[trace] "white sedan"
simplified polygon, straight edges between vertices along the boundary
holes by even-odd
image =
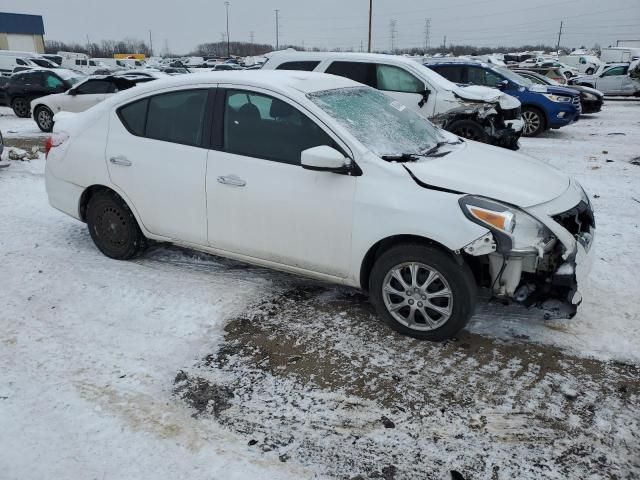
[[[38,126],[43,132],[51,132],[54,124],[54,115],[60,111],[76,113],[84,111],[101,102],[115,93],[132,87],[142,82],[153,80],[154,78],[134,76],[125,77],[111,76],[93,76],[75,85],[64,93],[53,94],[34,99],[31,103],[31,109],[32,115]]]
[[[46,185],[50,205],[86,223],[97,248],[112,259],[128,259],[143,253],[147,239],[168,242],[243,261],[367,290],[380,316],[401,333],[432,340],[450,338],[466,325],[474,310],[477,288],[486,286],[495,296],[544,307],[550,299],[553,311],[572,317],[580,300],[576,282],[586,273],[595,231],[592,208],[587,195],[575,180],[527,156],[460,138],[439,129],[407,107],[379,91],[341,77],[307,72],[270,71],[193,74],[155,81],[120,93],[84,113],[60,117],[47,144]]]

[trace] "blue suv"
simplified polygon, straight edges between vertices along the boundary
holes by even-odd
[[[471,60],[440,60],[426,62],[425,66],[433,70],[442,76],[457,84],[478,85],[497,88],[508,94],[517,98],[522,103],[522,117],[525,123],[523,131],[524,136],[533,137],[550,128],[557,129],[577,121],[581,112],[579,93],[563,87],[538,85],[504,67],[479,62]]]

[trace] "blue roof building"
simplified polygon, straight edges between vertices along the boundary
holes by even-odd
[[[34,15],[0,12],[0,50],[5,50],[24,51],[38,53],[44,53],[44,25],[42,16],[38,15]]]

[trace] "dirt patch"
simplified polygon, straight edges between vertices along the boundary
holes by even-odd
[[[424,342],[398,335],[380,322],[364,296],[349,289],[315,286],[295,287],[264,300],[227,325],[225,341],[190,372],[177,379],[181,397],[196,409],[197,414],[210,413],[229,429],[247,436],[248,443],[267,452],[275,451],[283,462],[291,458],[306,465],[321,465],[320,472],[339,478],[448,478],[453,469],[466,478],[583,478],[596,473],[603,478],[639,478],[640,466],[638,462],[640,394],[638,366],[576,358],[554,348],[528,343],[523,339],[503,341],[463,332],[457,339],[442,343]],[[228,388],[221,407],[217,408],[220,384]]]
[[[174,383],[174,394],[183,399],[189,406],[195,410],[194,417],[204,414],[211,414],[215,417],[219,417],[220,412],[231,407],[230,402],[234,396],[232,389],[224,386],[214,384],[203,378],[189,376],[184,371],[180,371],[176,376]]]

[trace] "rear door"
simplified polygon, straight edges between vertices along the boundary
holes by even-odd
[[[138,213],[145,228],[154,234],[169,238],[179,243],[206,245],[207,230],[206,225],[205,182],[208,136],[203,133],[210,130],[207,112],[209,108],[210,89],[193,87],[157,94],[132,102],[111,112],[106,159],[111,180],[124,193]]]

